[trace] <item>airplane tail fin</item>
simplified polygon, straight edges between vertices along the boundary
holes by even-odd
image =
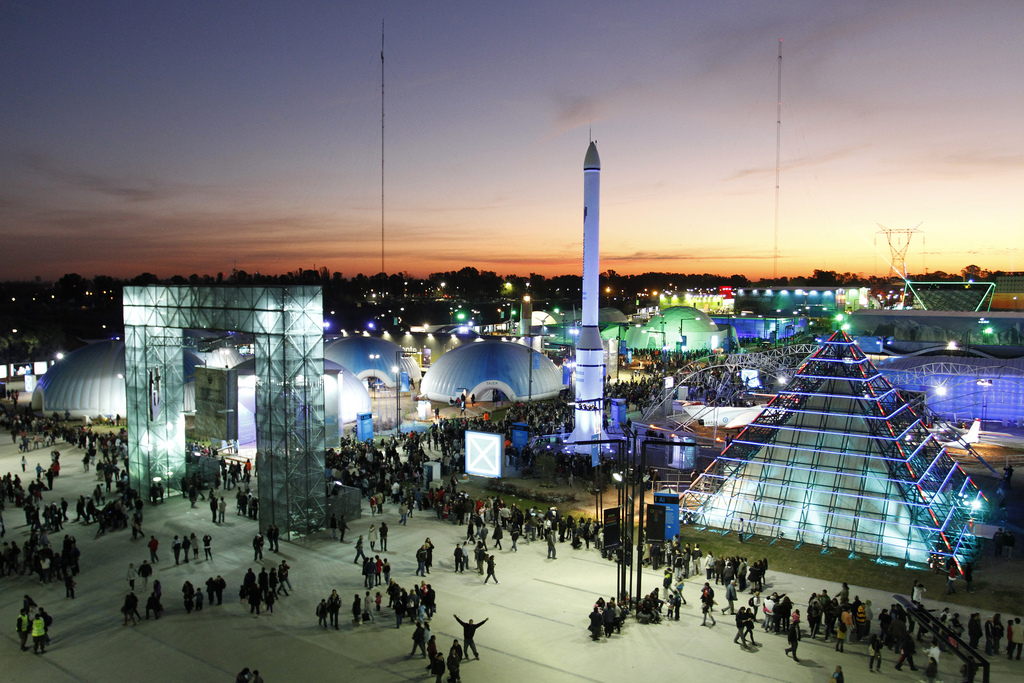
[[[979,443],[980,439],[981,421],[976,418],[969,429],[959,440],[967,444]]]

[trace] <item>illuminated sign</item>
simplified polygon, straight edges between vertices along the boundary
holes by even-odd
[[[363,442],[372,441],[374,437],[373,428],[373,418],[372,413],[367,412],[365,413],[358,413],[356,417],[357,423],[357,440]]]
[[[465,435],[466,465],[466,473],[475,475],[494,478],[502,477],[502,466],[504,458],[504,438],[501,434],[467,431]]]
[[[162,384],[161,371],[157,368],[148,371],[148,390],[149,398],[148,411],[150,420],[157,420],[162,412]]]

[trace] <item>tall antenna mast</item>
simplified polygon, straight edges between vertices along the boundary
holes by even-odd
[[[775,205],[774,228],[773,269],[773,279],[778,277],[777,272],[779,249],[778,251],[779,233],[779,210],[780,188],[781,144],[781,119],[782,97],[782,39],[779,39],[778,62],[777,111],[776,167],[775,184]]]
[[[381,55],[381,273],[385,273],[385,244],[384,235],[385,221],[384,217],[385,207],[385,198],[384,171],[385,152],[384,91],[384,48],[385,42],[384,25],[384,21],[382,18]]]

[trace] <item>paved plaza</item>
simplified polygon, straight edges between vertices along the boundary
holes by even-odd
[[[349,609],[353,594],[364,591],[352,541],[373,523],[388,521],[391,576],[407,588],[417,584],[415,550],[428,536],[436,546],[432,573],[425,578],[437,591],[438,611],[430,626],[444,655],[463,631],[453,618],[488,620],[475,637],[481,660],[464,662],[461,675],[464,681],[600,682],[673,677],[701,680],[808,682],[825,683],[838,663],[849,680],[919,681],[920,673],[893,671],[895,655],[885,650],[883,674],[868,674],[865,644],[849,644],[845,653],[836,653],[833,645],[805,638],[799,646],[800,663],[784,656],[785,638],[754,631],[760,647],[744,650],[731,642],[736,632],[732,617],[719,614],[716,628],[701,627],[697,579],[688,580],[681,620],[652,626],[627,622],[620,635],[592,643],[587,630],[588,615],[597,597],[614,595],[615,567],[594,551],[572,550],[568,543],[559,544],[557,560],[548,560],[544,542],[519,543],[519,553],[508,552],[512,540],[504,538],[505,551],[496,551],[498,584],[486,584],[475,571],[454,575],[452,552],[466,528],[437,521],[432,511],[418,513],[401,527],[395,507],[387,505],[383,517],[365,517],[352,523],[344,545],[330,539],[329,532],[295,542],[282,542],[280,554],[265,552],[264,562],[253,562],[251,542],[258,523],[236,515],[231,493],[225,524],[213,524],[207,502],[200,500],[194,509],[181,497],[145,509],[144,538],[132,541],[130,530],[117,530],[96,538],[97,525],[66,524],[64,532],[75,536],[82,554],[76,600],[67,599],[61,581],[42,586],[35,576],[0,578],[0,610],[5,626],[0,681],[231,681],[242,667],[258,669],[266,682],[335,680],[386,681],[428,680],[423,659],[409,657],[413,628],[407,621],[397,630],[393,613],[385,607],[374,622],[353,627]],[[151,533],[161,541],[154,577],[163,583],[164,618],[123,626],[119,611],[128,587],[124,576],[130,561],[137,565],[149,557],[146,544]],[[291,565],[292,594],[277,601],[272,615],[251,616],[237,596],[245,569],[279,562],[283,558]],[[42,656],[19,652],[14,622],[25,593],[53,616],[51,647]],[[72,519],[76,499],[96,487],[95,474],[83,472],[81,451],[60,443],[62,473],[44,501],[68,499]],[[218,573],[228,582],[224,604],[185,614],[180,587],[187,579],[199,587]],[[769,571],[768,591],[786,592],[803,611],[810,593],[825,588],[837,594],[841,575],[832,583]],[[198,538],[212,534],[214,559],[174,566],[171,537],[194,532]],[[314,609],[334,588],[342,595],[341,630],[319,628]],[[9,505],[4,512],[8,541],[24,542],[27,529],[21,510]],[[21,472],[20,455],[6,434],[0,449],[0,473]],[[992,681],[1019,680],[1024,668],[994,656]],[[940,680],[958,682],[959,661],[947,653],[940,660]],[[893,602],[889,594],[853,586],[850,594],[873,600],[876,610]],[[49,449],[29,452],[27,477],[34,475],[35,462],[48,463]],[[645,573],[646,591],[660,585],[661,573]],[[148,594],[139,589],[142,612]],[[64,534],[50,538],[58,547]]]

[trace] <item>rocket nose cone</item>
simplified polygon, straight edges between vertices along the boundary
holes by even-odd
[[[584,161],[584,170],[601,170],[600,161],[595,141],[590,143]]]

